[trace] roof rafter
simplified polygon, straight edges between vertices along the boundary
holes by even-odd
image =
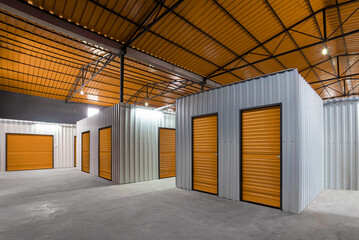
[[[132,34],[123,46],[121,52],[115,53],[109,53],[88,64],[83,66],[80,70],[78,75],[71,88],[65,101],[66,103],[69,102],[74,95],[81,91],[82,88],[88,83],[98,74],[111,62],[117,57],[119,56],[121,57],[120,66],[120,96],[119,101],[123,103],[124,91],[124,56],[126,52],[128,46],[145,33],[150,30],[150,28],[174,9],[179,6],[179,4],[184,0],[179,0],[172,5],[172,6],[159,16],[155,16],[151,23],[147,23],[155,14],[160,12],[162,7],[160,0],[156,4],[138,27]],[[89,78],[86,77],[90,74]]]
[[[314,17],[318,14],[328,9],[336,8],[337,7],[347,5],[353,3],[358,2],[359,0],[351,0],[349,1],[340,3],[329,6],[321,9],[313,13],[293,24],[289,27],[285,29],[266,40],[257,45],[244,53],[240,55],[242,57],[250,53],[260,47],[262,47],[267,43],[296,27],[297,26]],[[267,58],[256,61],[251,63],[252,64],[260,63],[261,62],[272,59],[272,58],[282,56],[286,54],[292,53],[296,51],[301,50],[324,43],[324,39],[321,40],[323,41],[318,41],[318,42],[301,47],[298,49],[291,50],[286,52],[274,55]],[[225,74],[227,72],[216,73],[221,69],[218,69],[211,74],[207,77],[212,78],[221,75]],[[230,69],[225,69],[230,72],[249,66],[249,64],[246,64],[239,67],[232,68]],[[234,58],[234,59],[224,65],[220,67],[223,68],[223,69],[238,60],[240,58]],[[343,34],[343,36],[354,34],[359,32],[359,30],[355,31],[353,31],[349,33]],[[329,41],[334,40],[340,38],[336,36],[326,40]]]
[[[246,28],[231,14],[216,0],[211,0],[220,7],[220,9],[224,12],[241,28],[258,44],[261,44],[259,40]],[[267,53],[268,51],[269,56],[271,56],[275,53],[271,53],[263,44],[262,46]],[[274,58],[282,67],[286,69],[286,68],[283,63],[279,61],[275,56]],[[244,60],[245,54],[244,56],[236,54],[238,58],[239,59],[237,60],[242,59]],[[223,66],[222,68],[221,66],[219,70],[224,70]],[[214,73],[210,73],[207,77],[208,77]],[[252,65],[250,66],[254,67],[256,66]],[[263,74],[265,74],[261,71],[259,71]],[[280,42],[278,45],[279,46]]]
[[[79,27],[75,24],[71,23],[42,10],[35,6],[29,4],[24,1],[16,1],[0,0],[0,8],[15,15],[23,17],[31,21],[47,27],[58,32],[61,32],[71,37],[97,45],[114,52],[118,51],[122,48],[122,44],[118,43],[115,41],[92,32],[90,30]],[[135,49],[129,48],[127,51],[127,57],[131,58],[144,63],[149,64],[157,68],[180,75],[189,79],[201,82],[203,77],[195,73],[168,62],[147,54]],[[219,84],[209,80],[208,84],[214,87],[220,85]],[[95,1],[91,1],[97,5],[99,4]]]

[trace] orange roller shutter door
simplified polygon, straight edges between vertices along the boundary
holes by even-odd
[[[89,173],[90,165],[89,167],[90,161],[90,132],[86,132],[82,133],[82,168],[81,166],[82,171]]]
[[[99,130],[99,176],[106,179],[111,180],[112,178],[112,129],[111,127],[107,127]]]
[[[273,106],[242,111],[242,171],[241,175],[242,183],[242,200],[261,204],[279,208],[281,207],[281,132],[281,114],[280,106]]]
[[[196,190],[214,194],[218,194],[218,171],[217,173],[218,166],[217,145],[218,140],[217,131],[217,115],[211,115],[207,116],[193,117],[193,189]]]
[[[47,135],[38,135],[16,134],[6,134],[6,145],[7,143],[6,152],[6,170],[9,171],[25,170],[46,169],[53,168],[53,136]]]
[[[175,129],[170,129],[160,128],[159,131],[159,178],[175,177],[176,173],[176,154],[175,147],[176,149],[175,142]]]

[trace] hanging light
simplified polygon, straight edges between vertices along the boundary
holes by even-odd
[[[329,54],[328,53],[328,50],[325,46],[322,50],[322,54],[325,55]]]
[[[148,106],[148,102],[146,100],[145,104],[146,108]]]
[[[82,89],[80,93],[82,95],[84,95],[84,93]]]

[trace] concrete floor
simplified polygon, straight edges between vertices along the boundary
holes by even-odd
[[[305,211],[298,215],[252,204],[227,200],[215,196],[193,191],[187,191],[175,188],[173,178],[125,185],[113,185],[105,180],[83,173],[75,169],[61,169],[0,173],[0,239],[9,240],[34,239],[99,239],[103,240],[112,239],[217,239],[339,239],[359,239],[359,192],[325,190]]]

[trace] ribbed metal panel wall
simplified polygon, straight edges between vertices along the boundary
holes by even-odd
[[[77,133],[80,137],[81,132],[90,131],[90,174],[98,176],[98,133],[100,127],[112,126],[112,182],[120,184],[150,180],[158,178],[158,128],[161,127],[175,128],[175,115],[141,108],[136,108],[119,104],[102,111],[96,115],[82,120],[77,123]],[[79,154],[80,148],[78,147],[77,156],[77,164],[81,168],[81,155]],[[81,138],[77,138],[77,146],[81,145]]]
[[[302,209],[299,187],[299,173],[300,160],[299,131],[299,90],[298,81],[305,81],[300,79],[297,70],[292,69],[264,76],[239,83],[226,86],[212,90],[178,99],[176,107],[177,112],[176,119],[176,185],[181,188],[190,190],[192,187],[192,135],[191,117],[197,115],[213,113],[218,113],[218,131],[219,187],[219,196],[239,201],[240,195],[239,175],[240,171],[239,161],[240,157],[240,127],[239,110],[241,109],[271,104],[282,103],[282,209],[286,211],[298,212]],[[306,115],[309,121],[310,115]]]
[[[299,75],[299,126],[298,130],[299,136],[299,163],[300,161],[299,172],[300,200],[299,211],[302,211],[324,188],[324,128],[323,124],[324,120],[323,105],[323,101],[307,82]]]
[[[30,121],[14,120],[0,119],[0,163],[1,161],[0,170],[5,172],[6,158],[6,151],[5,147],[6,143],[6,133],[38,134],[49,134],[54,135],[54,168],[63,168],[74,167],[74,137],[76,133],[76,125],[66,124],[53,124],[38,122]]]
[[[327,102],[324,106],[325,148],[325,188],[331,189],[352,190],[359,190],[359,149],[358,145],[359,141],[359,103],[357,98],[352,100],[339,102]]]

